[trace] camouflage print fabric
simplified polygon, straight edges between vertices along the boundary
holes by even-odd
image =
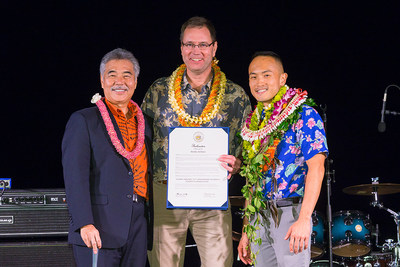
[[[157,80],[153,83],[147,92],[141,106],[142,111],[153,119],[154,132],[153,141],[153,159],[154,181],[159,182],[167,179],[168,132],[169,127],[179,127],[178,116],[173,110],[168,101],[168,87],[169,77],[165,77]],[[241,152],[241,144],[236,134],[240,131],[241,126],[251,109],[249,98],[243,88],[231,81],[227,80],[225,94],[220,109],[215,117],[209,122],[202,125],[204,127],[230,127],[229,142],[229,150],[231,155],[238,156]],[[203,86],[200,93],[193,89],[187,81],[185,74],[182,80],[182,100],[185,111],[192,116],[199,116],[206,105],[210,92],[211,79],[207,84]]]

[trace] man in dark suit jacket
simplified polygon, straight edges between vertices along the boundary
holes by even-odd
[[[98,266],[145,266],[147,254],[147,228],[151,231],[152,227],[147,225],[151,220],[151,212],[152,178],[150,160],[151,129],[148,125],[139,107],[131,99],[136,87],[140,68],[138,62],[131,52],[118,48],[106,54],[103,58],[100,65],[100,77],[105,99],[98,94],[93,97],[92,102],[98,106],[81,110],[72,114],[67,124],[62,144],[62,159],[67,200],[71,218],[68,241],[73,244],[74,257],[78,266],[92,266],[92,258],[96,259]]]

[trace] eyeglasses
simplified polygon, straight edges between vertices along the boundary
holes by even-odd
[[[185,43],[181,43],[185,48],[193,50],[191,49],[193,49],[197,46],[200,50],[204,50],[211,46],[215,43],[215,41],[209,44],[204,42],[198,44],[190,43],[192,42]]]

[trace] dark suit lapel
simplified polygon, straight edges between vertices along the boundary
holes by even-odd
[[[105,104],[107,108],[107,110],[113,124],[115,130],[117,134],[119,140],[124,147],[125,149],[125,145],[123,139],[122,134],[119,129],[118,125],[114,117],[114,116],[109,108],[107,104]]]
[[[123,147],[125,148],[125,144],[123,139],[122,134],[114,117],[114,116],[106,103],[105,104],[107,111],[110,117],[114,128],[116,132],[118,138]],[[122,157],[126,165],[130,168],[129,160],[124,157],[121,155],[116,151],[116,153]],[[109,136],[106,128],[104,123],[103,121],[104,129],[105,131],[108,138],[108,139],[114,148],[114,145],[113,145],[110,137]],[[100,116],[102,120],[101,113],[100,115]]]

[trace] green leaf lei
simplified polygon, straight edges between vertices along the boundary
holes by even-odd
[[[253,113],[251,117],[251,121],[249,129],[254,131],[265,127],[274,109],[274,104],[280,100],[281,100],[283,96],[286,92],[289,86],[282,86],[269,105],[266,108],[263,102],[258,102],[256,108]],[[244,140],[243,145],[244,151],[248,151],[248,157],[251,159],[255,157],[256,153],[260,148],[261,140],[257,139],[252,143],[248,141]],[[265,111],[265,115],[260,125],[260,118],[264,109]]]
[[[261,238],[257,238],[255,231],[259,229],[260,221],[260,214],[261,210],[266,209],[266,204],[264,201],[264,195],[262,191],[262,183],[265,173],[269,170],[263,170],[263,166],[272,162],[265,155],[265,153],[275,140],[281,140],[290,126],[297,122],[300,116],[304,104],[311,106],[315,106],[314,100],[308,97],[305,102],[301,105],[284,120],[271,134],[266,137],[266,142],[261,145],[261,140],[256,139],[253,143],[243,139],[243,164],[241,168],[240,175],[246,178],[246,182],[241,191],[248,204],[244,210],[244,215],[247,219],[249,223],[243,226],[243,232],[247,234],[249,244],[254,243],[258,245],[262,243]],[[265,105],[259,101],[255,110],[251,115],[251,119],[249,129],[255,131],[265,127],[274,109],[274,104],[282,99],[287,90],[288,86],[282,86],[273,99],[265,112],[265,118],[260,122],[260,117]],[[251,252],[251,257],[255,262],[257,253]],[[255,216],[254,224],[250,223],[252,216]]]

